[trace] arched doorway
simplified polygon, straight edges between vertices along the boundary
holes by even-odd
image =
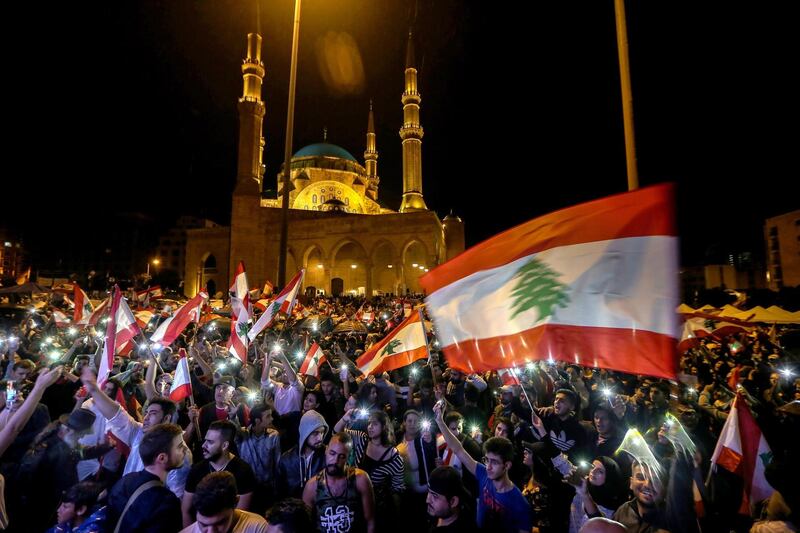
[[[209,279],[206,281],[206,285],[205,287],[207,292],[211,298],[214,298],[217,291],[216,288],[216,283],[213,279]]]
[[[331,280],[331,291],[332,295],[337,296],[341,295],[344,291],[344,279],[336,277]]]
[[[307,299],[312,299],[315,297],[317,292],[317,288],[314,286],[307,286],[305,289],[304,293]]]
[[[395,264],[395,255],[393,245],[388,241],[383,241],[374,247],[371,255],[373,274],[373,291],[379,294],[388,294],[396,292],[397,278],[397,272],[400,268],[400,264]]]
[[[402,256],[404,276],[403,280],[407,291],[414,293],[421,293],[422,291],[419,281],[419,277],[425,273],[432,265],[427,263],[427,252],[423,244],[417,240],[413,240],[405,245]]]
[[[331,273],[332,278],[339,278],[343,280],[344,285],[343,292],[350,294],[364,294],[367,286],[367,270],[368,266],[367,255],[363,247],[358,243],[354,241],[347,241],[333,249]]]

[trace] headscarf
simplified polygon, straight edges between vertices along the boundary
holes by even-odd
[[[614,459],[606,456],[600,456],[595,459],[603,464],[606,473],[604,485],[596,486],[587,481],[588,491],[595,503],[605,508],[615,510],[624,502],[625,494],[624,482],[620,467]]]

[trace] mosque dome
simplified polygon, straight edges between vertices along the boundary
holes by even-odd
[[[296,159],[308,157],[328,157],[348,160],[354,162],[358,162],[355,157],[342,147],[328,143],[316,143],[304,147],[295,153],[292,159]]]

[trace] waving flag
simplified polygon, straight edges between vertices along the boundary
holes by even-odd
[[[739,513],[750,515],[751,507],[770,496],[775,491],[767,482],[764,474],[766,465],[771,461],[772,453],[765,439],[741,393],[738,393],[726,420],[714,451],[711,461],[712,465],[720,466],[744,479],[744,486],[742,502]]]
[[[324,353],[317,343],[315,341],[310,348],[298,372],[305,375],[310,375],[317,378],[319,377],[319,368],[326,360]]]
[[[84,325],[88,324],[91,315],[94,310],[89,298],[83,290],[75,283],[73,296],[75,307],[73,317],[73,322],[77,325]]]
[[[174,315],[162,322],[150,338],[150,342],[156,342],[165,347],[172,344],[191,322],[197,322],[200,316],[203,304],[208,298],[208,294],[202,291],[193,298],[178,309]]]
[[[169,399],[175,402],[179,402],[185,398],[192,396],[192,390],[191,381],[188,364],[188,359],[185,350],[180,349],[181,356],[178,361],[169,395]]]
[[[409,317],[400,324],[390,333],[361,356],[355,363],[365,375],[377,374],[406,366],[417,360],[428,357],[427,341],[421,312],[418,308]]]
[[[109,318],[106,330],[105,343],[98,373],[97,381],[102,384],[107,378],[113,363],[114,355],[124,351],[130,349],[133,338],[141,332],[134,316],[123,297],[119,288],[116,284],[113,290]]]
[[[587,362],[602,368],[674,379],[676,374],[675,348],[678,328],[675,310],[678,304],[678,246],[672,208],[672,186],[664,185],[642,189],[571,207],[530,221],[483,242],[421,277],[420,282],[429,295],[426,300],[450,366],[469,373],[524,365],[529,359],[557,359],[576,363]]]
[[[52,316],[56,327],[65,327],[70,325],[71,323],[68,317],[62,312],[55,308],[51,308]]]
[[[507,369],[501,369],[497,371],[498,376],[501,380],[504,385],[511,385],[522,386],[518,378],[518,370],[515,368],[509,368]]]
[[[243,362],[247,362],[247,351],[249,342],[247,334],[249,327],[249,323],[251,312],[250,298],[244,262],[240,261],[238,265],[232,286],[230,288],[230,297],[232,314],[231,321],[231,334],[229,338],[228,345],[229,352],[238,359]]]
[[[111,302],[113,297],[111,296],[104,300],[94,310],[89,317],[88,324],[90,326],[96,326],[100,319],[105,315],[108,310],[109,303]]]
[[[283,289],[281,292],[262,314],[250,330],[248,336],[251,341],[262,331],[272,323],[279,312],[289,314],[293,307],[304,277],[305,269],[301,269]]]
[[[267,297],[271,296],[273,292],[274,286],[271,281],[267,280],[262,290],[261,297]]]

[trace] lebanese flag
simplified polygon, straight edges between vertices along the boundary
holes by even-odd
[[[106,330],[105,342],[98,372],[97,381],[101,384],[105,382],[112,366],[114,355],[125,351],[131,348],[133,338],[141,332],[134,316],[123,297],[118,285],[114,285],[109,317]]]
[[[498,376],[501,380],[504,385],[512,385],[521,386],[517,374],[518,370],[515,368],[509,368],[507,369],[501,369],[497,371]]]
[[[417,360],[428,357],[427,341],[421,311],[417,310],[379,342],[357,359],[356,364],[364,375],[378,374],[406,366]]]
[[[405,318],[407,318],[411,315],[412,311],[412,307],[411,303],[405,302],[407,303],[403,303],[403,314]]]
[[[272,300],[266,298],[262,298],[253,303],[253,308],[258,309],[262,312],[266,310]]]
[[[73,317],[73,322],[77,325],[87,325],[94,310],[89,298],[83,290],[76,284],[74,286],[73,298],[75,306]]]
[[[752,331],[754,324],[733,319],[728,319],[720,320],[719,316],[696,313],[687,315],[684,323],[678,348],[679,353],[685,353],[688,349],[699,347],[701,338],[711,337],[719,341],[730,335],[741,332]]]
[[[102,317],[108,310],[109,303],[111,302],[112,298],[110,295],[109,298],[107,298],[95,308],[89,317],[88,324],[90,326],[96,326],[96,325]]]
[[[237,267],[233,283],[229,289],[232,313],[231,320],[231,334],[228,341],[228,349],[230,353],[242,362],[247,362],[247,351],[249,342],[247,336],[248,324],[251,314],[250,298],[244,262],[240,261]]]
[[[150,300],[160,298],[163,296],[163,293],[160,286],[156,286],[150,287],[144,290],[135,292],[135,299],[139,306],[144,307],[149,307]]]
[[[51,309],[54,322],[57,327],[65,327],[71,325],[70,319],[67,316],[67,315],[55,308]]]
[[[201,291],[193,298],[178,309],[175,314],[164,321],[159,326],[153,333],[150,338],[150,342],[156,342],[165,347],[172,344],[191,322],[197,322],[200,316],[203,304],[209,295],[204,291]]]
[[[556,359],[630,373],[674,379],[676,375],[676,341],[679,331],[675,310],[678,305],[678,240],[675,228],[671,185],[661,185],[612,196],[565,209],[534,219],[485,241],[419,278],[428,295],[426,302],[450,366],[464,372],[472,373],[523,365],[529,360]]]
[[[267,280],[262,290],[261,296],[262,298],[271,296],[273,292],[274,286],[272,282],[268,280]]]
[[[153,309],[145,309],[143,310],[137,311],[134,315],[139,326],[143,330],[145,329],[154,315]]]
[[[317,343],[315,341],[310,348],[298,372],[305,375],[310,375],[316,378],[319,378],[319,368],[326,360],[324,353]]]
[[[178,361],[169,395],[169,399],[175,402],[179,402],[185,398],[192,396],[192,388],[188,364],[188,359],[185,350],[180,349],[181,356]]]
[[[251,342],[262,331],[271,325],[278,313],[282,312],[288,315],[291,311],[294,305],[305,274],[305,269],[301,269],[283,289],[275,299],[265,310],[247,334]]]
[[[764,474],[766,465],[771,461],[772,453],[765,439],[741,393],[737,393],[730,412],[723,427],[711,460],[712,465],[718,465],[744,479],[744,488],[741,506],[739,510],[739,514],[750,514],[751,507],[770,496],[775,491],[767,482]]]

